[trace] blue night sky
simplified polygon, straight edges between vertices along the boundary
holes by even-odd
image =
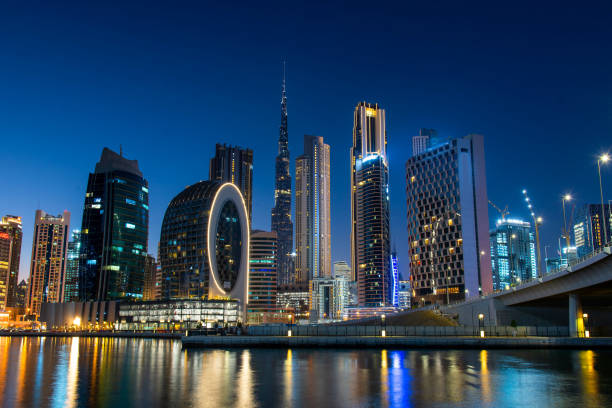
[[[20,278],[29,275],[34,213],[37,207],[55,215],[67,208],[73,215],[71,228],[79,228],[87,180],[105,145],[118,151],[120,143],[127,158],[136,159],[150,184],[150,229],[149,252],[155,254],[165,208],[171,199],[187,185],[206,178],[216,142],[236,144],[254,149],[254,228],[269,229],[280,118],[281,60],[287,59],[289,137],[292,160],[302,153],[303,134],[322,135],[332,148],[332,260],[349,260],[349,148],[352,142],[352,112],[358,101],[376,102],[386,109],[391,183],[392,240],[398,251],[402,273],[407,273],[407,247],[404,162],[411,154],[411,138],[421,127],[436,128],[441,136],[459,137],[475,131],[485,135],[488,197],[499,206],[509,205],[512,217],[528,217],[520,190],[526,187],[544,220],[542,246],[556,247],[562,224],[561,194],[572,191],[578,203],[599,201],[596,161],[598,153],[612,150],[612,8],[580,2],[569,8],[559,4],[522,6],[512,1],[501,7],[492,2],[472,6],[456,3],[395,7],[374,3],[264,5],[253,8],[233,2],[166,2],[74,4],[5,2],[0,8],[0,132],[2,143],[0,215],[15,214],[25,218]],[[612,199],[612,165],[603,170],[605,200]],[[490,208],[492,223],[498,215]]]

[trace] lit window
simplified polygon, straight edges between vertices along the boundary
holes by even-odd
[[[135,225],[131,223],[127,223],[125,224],[126,228],[131,229],[135,229]]]

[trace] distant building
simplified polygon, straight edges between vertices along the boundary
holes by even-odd
[[[278,144],[278,152],[275,163],[275,182],[274,205],[271,212],[271,230],[277,233],[278,247],[277,255],[278,277],[279,284],[286,285],[295,283],[294,270],[294,259],[291,255],[293,252],[293,225],[291,217],[292,182],[290,172],[290,154],[288,146],[288,123],[287,106],[286,83],[283,75],[281,98],[281,117]]]
[[[48,215],[43,210],[37,210],[35,216],[35,222],[28,293],[27,298],[27,314],[36,315],[40,314],[41,303],[58,303],[64,300],[64,291],[70,218],[68,210],[57,216]]]
[[[411,294],[410,281],[399,281],[399,296],[398,307],[402,309],[409,309],[411,306]]]
[[[488,230],[488,211],[483,137],[479,135],[470,135],[460,139],[454,139],[411,158],[406,162],[408,239],[410,262],[410,278],[413,294],[429,302],[446,303],[447,299],[460,300],[466,297],[489,293],[493,290]]]
[[[145,271],[143,291],[143,300],[147,301],[161,300],[161,269],[158,262],[156,260],[152,255],[148,254],[146,257],[145,266]]]
[[[278,310],[284,313],[288,313],[294,316],[295,320],[307,318],[309,316],[310,304],[310,297],[308,285],[298,284],[293,284],[291,285],[280,285],[277,294],[277,306]]]
[[[351,267],[348,265],[346,261],[338,261],[333,263],[333,274],[334,278],[344,277],[347,281],[351,281],[352,279]]]
[[[19,272],[21,246],[22,242],[22,226],[21,217],[9,215],[0,218],[0,311],[5,311],[7,307],[18,307],[18,300],[16,291]]]
[[[80,300],[79,289],[79,276],[80,278],[79,270],[81,250],[80,230],[76,229],[72,231],[72,239],[68,244],[66,273],[64,295],[64,302],[74,302]]]
[[[248,302],[247,309],[249,314],[258,313],[275,313],[277,310],[277,262],[276,254],[277,248],[277,236],[275,232],[271,232],[255,230],[251,233],[250,242],[249,279]]]
[[[81,301],[97,301],[119,299],[142,299],[145,261],[148,251],[149,196],[148,183],[139,169],[137,160],[130,160],[104,147],[100,160],[96,165],[94,172],[90,173],[85,198],[81,231],[81,249],[79,290]]]
[[[387,156],[387,137],[385,125],[385,111],[376,104],[360,102],[354,111],[353,144],[351,148],[351,246],[353,277],[358,286],[359,305],[366,307],[390,306],[392,302],[392,283],[390,259],[390,217],[389,194],[389,174]]]
[[[494,229],[490,230],[490,249],[492,266],[493,286],[493,290],[503,290],[509,287],[534,278],[537,276],[534,235],[531,231],[530,223],[516,219],[507,219],[503,220],[498,220]]]
[[[322,137],[304,135],[304,154],[296,159],[296,183],[295,190],[296,214],[295,225],[296,233],[295,238],[296,252],[295,275],[298,283],[306,283],[315,278],[331,278],[331,233],[330,210],[330,146],[324,143]]]
[[[215,155],[210,161],[209,174],[209,180],[213,181],[228,182],[234,183],[240,190],[244,198],[249,218],[249,225],[251,225],[252,201],[253,163],[253,151],[249,149],[243,149],[239,147],[216,144]]]
[[[241,192],[233,183],[223,183],[215,181],[202,181],[188,187],[172,199],[164,215],[159,244],[159,260],[162,271],[162,299],[201,299],[230,298],[239,300],[245,313],[247,298],[249,241],[248,216]]]
[[[601,204],[587,204],[577,208],[573,229],[574,233],[574,241],[577,251],[577,256],[582,257],[590,253],[603,247],[603,243],[610,241],[612,234],[612,204],[604,204],[604,216],[608,223],[606,230],[607,236],[603,238],[602,208]]]
[[[546,272],[549,273],[558,270],[561,266],[561,259],[559,258],[547,258],[545,259],[546,267]]]
[[[391,273],[392,281],[391,279],[392,295],[392,300],[391,305],[397,307],[399,303],[399,274],[398,259],[395,250],[391,255],[391,261],[390,259],[391,269]]]
[[[25,308],[26,304],[27,296],[27,289],[28,285],[26,281],[27,280],[23,280],[17,285],[16,296],[16,302],[15,307],[20,308]]]
[[[342,276],[332,278],[313,278],[309,283],[310,311],[310,318],[311,322],[316,322],[328,320],[338,320],[342,319],[344,311],[349,305],[350,297],[350,290],[349,286],[351,282]]]
[[[413,156],[418,155],[428,150],[432,145],[432,143],[437,136],[437,132],[433,129],[420,128],[419,131],[419,135],[413,136],[412,143],[412,152]]]

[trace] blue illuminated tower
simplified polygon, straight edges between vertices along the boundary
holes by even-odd
[[[353,278],[357,281],[359,306],[370,307],[390,306],[392,302],[391,295],[392,279],[391,275],[389,186],[389,177],[386,147],[387,141],[385,125],[385,111],[376,104],[361,102],[356,107],[354,113],[353,144],[351,151],[351,246]]]

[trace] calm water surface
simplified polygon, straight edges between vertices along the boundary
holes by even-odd
[[[69,338],[0,338],[0,406],[5,407],[245,407],[368,407],[437,407],[450,406],[473,407],[587,407],[612,406],[612,351],[523,350],[514,351],[456,350],[268,350],[182,350],[180,341],[136,339]]]

